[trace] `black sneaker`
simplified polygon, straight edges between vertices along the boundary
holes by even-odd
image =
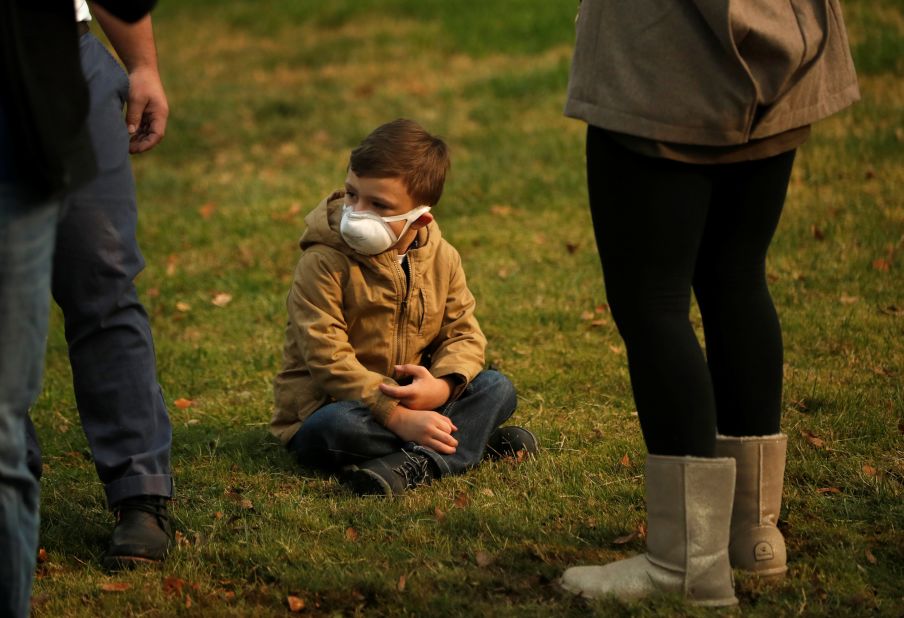
[[[109,570],[119,570],[131,568],[141,564],[158,563],[164,560],[171,544],[172,532],[166,503],[168,499],[158,496],[138,496],[124,500],[113,507],[116,520],[109,548],[103,559],[104,567]]]
[[[491,435],[488,440],[484,456],[489,459],[496,460],[508,457],[520,460],[527,456],[534,457],[538,454],[538,442],[533,433],[521,427],[515,426],[498,427]]]
[[[347,466],[343,471],[342,482],[358,495],[376,495],[389,497],[402,494],[409,489],[430,483],[436,476],[435,465],[428,456],[416,452],[400,451],[386,456],[370,460],[358,465]]]

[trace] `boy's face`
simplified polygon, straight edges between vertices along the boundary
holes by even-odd
[[[419,206],[408,192],[400,177],[379,178],[360,177],[349,168],[345,182],[345,203],[352,207],[355,212],[367,211],[382,217],[387,217],[404,214]],[[429,224],[433,219],[432,215],[426,213],[413,222],[407,232],[395,245],[403,253],[411,243],[417,230]],[[396,236],[405,228],[405,221],[386,222]]]

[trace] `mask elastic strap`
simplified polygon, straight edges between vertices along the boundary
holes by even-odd
[[[405,214],[388,217],[380,217],[385,222],[391,222],[395,221],[406,220],[406,224],[402,230],[397,236],[387,227],[391,235],[395,237],[396,242],[407,232],[414,221],[415,221],[424,214],[430,211],[431,207],[426,205],[414,209]]]

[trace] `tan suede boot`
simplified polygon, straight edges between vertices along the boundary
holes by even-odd
[[[649,455],[646,462],[647,553],[603,566],[582,566],[567,569],[560,580],[561,586],[570,592],[591,598],[611,595],[623,600],[632,600],[658,593],[681,593],[692,603],[705,606],[725,606],[737,604],[728,553],[729,532],[735,475],[735,461],[729,458],[716,459]]]
[[[731,525],[730,558],[733,567],[751,572],[762,577],[781,578],[787,570],[786,561],[786,549],[783,536],[776,526],[780,512],[787,443],[787,437],[781,433],[769,436],[733,437],[718,435],[716,443],[716,454],[721,457],[730,457],[736,459],[736,483]]]

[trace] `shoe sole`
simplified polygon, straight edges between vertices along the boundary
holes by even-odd
[[[164,559],[154,559],[135,556],[113,556],[103,558],[103,566],[108,571],[118,571],[131,570],[141,566],[154,565],[161,565]]]
[[[360,496],[380,496],[389,497],[393,496],[393,491],[389,484],[381,477],[377,474],[367,469],[361,469],[356,466],[351,466],[345,472],[341,481],[345,485],[354,493]]]

